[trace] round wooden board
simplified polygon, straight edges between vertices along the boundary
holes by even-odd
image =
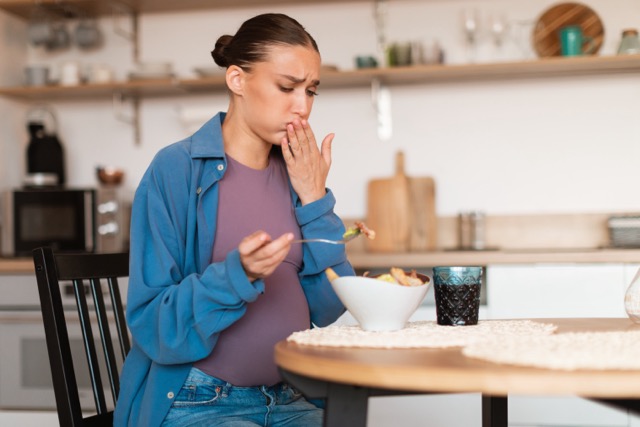
[[[604,39],[604,28],[602,22],[597,14],[589,7],[579,3],[569,2],[557,4],[548,9],[539,17],[534,28],[532,37],[534,48],[539,57],[561,56],[561,51],[559,30],[565,26],[576,25],[582,28],[585,37],[592,37],[595,45],[590,54],[596,54],[601,47]]]

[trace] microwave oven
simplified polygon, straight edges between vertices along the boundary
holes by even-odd
[[[58,252],[116,252],[126,250],[124,214],[116,188],[86,189],[75,189],[60,187],[36,187],[4,191],[2,199],[1,256],[31,256],[32,249],[42,246],[49,246]]]

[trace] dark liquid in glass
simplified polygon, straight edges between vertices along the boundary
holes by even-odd
[[[436,306],[437,322],[440,325],[476,325],[478,322],[478,316],[480,300],[480,284],[446,285],[434,284]]]

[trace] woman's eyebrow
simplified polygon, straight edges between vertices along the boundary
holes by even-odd
[[[289,75],[280,75],[284,78],[296,84],[304,83],[307,80],[304,78],[299,78]],[[312,81],[313,86],[314,85],[317,86],[321,83],[320,82],[319,80],[316,80]]]

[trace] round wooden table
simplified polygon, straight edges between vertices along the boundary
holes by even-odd
[[[326,425],[365,425],[368,396],[402,393],[461,393],[478,392],[483,394],[483,426],[507,426],[506,401],[508,394],[573,395],[591,399],[640,412],[640,370],[584,370],[568,371],[504,365],[465,357],[459,347],[439,349],[424,348],[416,349],[388,349],[345,347],[324,347],[303,345],[283,340],[275,346],[275,359],[285,378],[310,398],[327,398]],[[558,325],[557,333],[571,332],[640,330],[640,326],[625,318],[587,318],[583,319],[531,319]]]

